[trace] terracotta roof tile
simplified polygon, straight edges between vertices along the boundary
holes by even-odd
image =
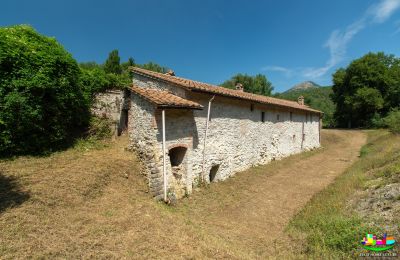
[[[294,101],[287,100],[264,96],[240,91],[229,89],[222,87],[205,83],[199,82],[165,74],[155,72],[135,67],[129,68],[136,74],[155,79],[174,84],[176,85],[195,92],[201,92],[235,98],[266,104],[277,106],[281,107],[290,108],[312,112],[322,114],[322,112],[311,108],[306,105],[301,105]]]
[[[171,93],[167,91],[160,90],[148,88],[139,87],[132,84],[131,90],[135,93],[141,96],[158,107],[161,108],[180,108],[197,109],[201,109],[204,107],[199,104],[195,102],[182,98]]]

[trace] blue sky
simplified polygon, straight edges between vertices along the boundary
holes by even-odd
[[[204,0],[200,1],[178,0],[154,0],[138,1],[130,0],[98,1],[16,0],[1,0],[0,11],[0,26],[19,24],[29,24],[45,35],[53,36],[64,45],[78,61],[94,61],[103,63],[111,49],[119,49],[121,58],[125,61],[131,56],[139,63],[153,61],[172,68],[178,76],[215,84],[220,83],[239,72],[253,75],[259,73],[265,74],[279,93],[297,83],[307,80],[312,80],[321,85],[331,85],[331,75],[337,68],[345,66],[352,60],[361,56],[370,51],[383,51],[400,57],[400,0],[330,0],[240,1]]]

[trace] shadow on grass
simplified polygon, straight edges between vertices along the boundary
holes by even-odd
[[[30,195],[26,192],[22,191],[19,183],[18,182],[17,178],[10,176],[6,176],[1,173],[3,172],[0,172],[0,213],[1,213],[9,208],[15,207],[22,204],[30,198]]]

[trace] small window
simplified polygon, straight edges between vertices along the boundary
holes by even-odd
[[[293,121],[293,112],[290,112],[290,121]]]
[[[280,115],[278,113],[276,119],[278,122],[280,119]]]
[[[214,181],[219,169],[219,165],[215,165],[210,169],[209,176],[209,180],[210,182],[214,182]]]
[[[265,122],[265,112],[261,112],[261,121],[264,122]]]
[[[312,122],[312,114],[310,114],[310,122]]]
[[[180,147],[176,147],[169,150],[169,155],[172,168],[173,167],[178,166],[183,162],[186,152],[187,149],[188,148],[179,146]]]
[[[308,113],[306,113],[306,124],[308,121]]]
[[[250,111],[254,111],[254,104],[251,104],[250,107]]]

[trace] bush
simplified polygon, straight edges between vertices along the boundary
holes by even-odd
[[[80,82],[81,73],[77,63],[73,58],[55,39],[44,36],[38,33],[30,26],[23,25],[0,28],[0,155],[5,156],[14,154],[35,153],[43,153],[65,145],[76,129],[86,125],[89,116],[88,101],[84,94]]]
[[[384,122],[391,132],[398,134],[400,134],[400,110],[398,109],[394,109],[384,118]]]
[[[86,138],[92,139],[99,140],[107,139],[111,137],[113,133],[112,132],[113,122],[111,119],[105,118],[101,118],[94,116],[92,116],[90,120]]]
[[[81,78],[81,82],[84,87],[85,93],[88,99],[92,101],[95,94],[102,92],[109,89],[122,89],[129,85],[130,81],[129,74],[127,73],[122,74],[118,75],[111,73],[106,73],[102,68],[98,67],[92,68],[81,68],[82,75]]]

